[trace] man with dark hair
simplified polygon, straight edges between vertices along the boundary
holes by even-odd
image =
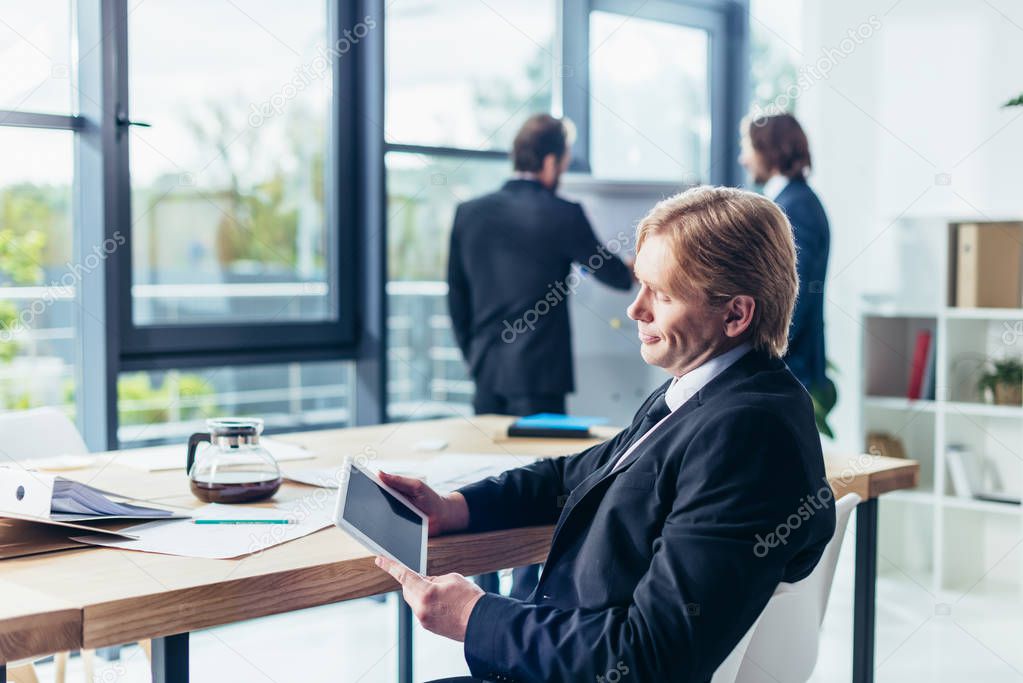
[[[568,167],[572,130],[568,122],[545,114],[531,115],[516,135],[512,150],[515,174],[500,190],[462,204],[457,209],[451,235],[448,274],[448,301],[455,337],[477,386],[473,404],[476,412],[524,415],[540,412],[565,413],[565,395],[575,389],[567,297],[572,287],[566,285],[572,262],[587,266],[598,280],[618,289],[628,290],[633,282],[629,268],[615,255],[599,243],[581,207],[554,194],[562,174]]]
[[[455,337],[475,383],[474,409],[477,414],[489,413],[526,415],[544,412],[565,413],[565,395],[574,390],[573,358],[567,296],[574,288],[569,277],[573,261],[588,268],[599,281],[625,291],[632,285],[631,269],[597,239],[581,207],[554,194],[561,176],[568,168],[573,131],[570,122],[540,113],[527,119],[515,137],[512,150],[514,175],[500,190],[458,206],[451,235],[448,272],[448,303]],[[514,570],[512,596],[527,598],[537,581],[537,565]]]
[[[763,185],[763,193],[784,211],[793,228],[797,253],[799,291],[789,333],[789,349],[784,359],[797,379],[811,392],[818,390],[830,393],[830,381],[826,376],[824,317],[824,289],[830,241],[829,223],[823,207],[815,192],[807,184],[806,177],[811,167],[811,159],[807,137],[797,120],[789,114],[754,117],[743,124],[742,136],[742,153],[739,159],[754,183]]]

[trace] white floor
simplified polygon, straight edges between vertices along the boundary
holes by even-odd
[[[932,595],[926,583],[904,574],[882,557],[879,562],[876,679],[879,683],[959,683],[963,681],[1023,682],[1023,600],[1018,592],[1001,591],[982,580],[966,592]],[[384,604],[365,600],[313,609],[200,632],[191,638],[192,680],[198,683],[209,681],[263,681],[273,683],[391,683],[396,680],[396,609],[393,595]],[[827,683],[850,680],[853,545],[850,527],[823,629],[819,659],[812,683]],[[460,645],[416,630],[416,682],[466,672]],[[93,681],[99,683],[131,683],[148,681],[148,663],[136,646],[126,648],[119,663],[99,660]],[[73,658],[67,680],[72,683],[84,680],[79,658]],[[52,681],[52,666],[39,666],[40,680]],[[1018,563],[1023,549],[1017,547],[1004,561]]]

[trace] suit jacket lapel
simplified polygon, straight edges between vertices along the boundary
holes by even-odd
[[[658,431],[633,450],[621,466],[615,468],[614,464],[621,456],[621,452],[612,453],[611,460],[580,483],[571,493],[555,528],[551,546],[551,558],[553,556],[564,527],[581,501],[597,488],[605,492],[607,487],[601,484],[608,483],[638,460],[658,439],[668,433],[684,418],[698,409],[712,396],[759,371],[783,367],[782,361],[769,359],[764,353],[753,350],[746,354],[726,369],[670,415]],[[663,385],[647,399],[629,431],[637,428],[655,396],[664,389]],[[634,435],[630,434],[629,442]]]

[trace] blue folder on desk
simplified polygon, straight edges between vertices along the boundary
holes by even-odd
[[[591,436],[590,427],[607,423],[606,418],[582,416],[573,416],[551,413],[540,413],[520,418],[508,428],[508,436],[513,437],[579,438],[587,438]]]

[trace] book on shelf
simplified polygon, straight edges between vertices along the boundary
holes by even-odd
[[[928,351],[925,363],[925,367],[921,391],[921,398],[928,400],[934,400],[936,396],[936,344],[932,337],[928,347]]]
[[[922,329],[917,332],[910,371],[910,376],[907,391],[907,398],[911,400],[919,400],[922,396],[923,387],[932,341],[932,333],[927,329]]]
[[[1000,474],[979,454],[973,452],[962,444],[950,444],[946,450],[946,461],[952,487],[952,492],[955,497],[1005,504],[1020,504],[1019,496],[1004,493]]]
[[[974,498],[976,478],[975,473],[970,466],[973,461],[973,454],[964,446],[957,444],[950,444],[946,450],[946,461],[954,495],[963,498]]]

